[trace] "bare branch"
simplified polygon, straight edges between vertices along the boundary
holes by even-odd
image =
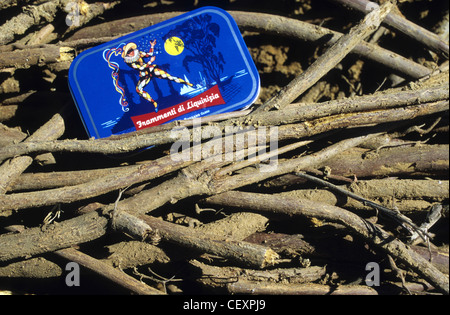
[[[374,31],[376,31],[383,20],[394,6],[388,0],[382,6],[368,14],[360,24],[352,28],[348,34],[343,36],[321,56],[304,72],[298,76],[293,80],[274,97],[256,110],[254,112],[264,111],[268,111],[274,108],[280,109],[291,103],[313,85],[318,82],[321,78],[333,68],[358,44]]]

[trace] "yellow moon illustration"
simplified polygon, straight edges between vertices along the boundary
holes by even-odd
[[[169,55],[176,56],[182,53],[184,49],[184,42],[179,38],[174,36],[169,38],[165,41],[164,47],[166,51]]]

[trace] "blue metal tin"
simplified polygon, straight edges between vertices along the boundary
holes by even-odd
[[[83,122],[90,137],[101,138],[130,132],[176,120],[188,119],[238,110],[245,108],[252,104],[258,96],[260,88],[259,75],[234,19],[226,11],[213,7],[204,7],[84,51],[73,62],[69,71],[69,86]]]

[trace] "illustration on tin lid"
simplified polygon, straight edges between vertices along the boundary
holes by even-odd
[[[86,128],[91,137],[100,138],[142,129],[180,119],[188,119],[237,110],[247,107],[255,101],[259,93],[259,76],[237,26],[231,16],[223,10],[209,7],[194,11],[88,50],[79,55],[72,65],[69,73],[70,87]]]

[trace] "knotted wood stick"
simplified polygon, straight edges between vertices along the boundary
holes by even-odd
[[[19,156],[7,161],[0,166],[0,195],[4,194],[20,174],[31,165],[33,158],[28,156]],[[64,125],[64,121],[60,114],[55,114],[50,120],[24,141],[25,143],[30,142],[37,141],[52,140],[57,139],[63,134],[65,129]]]
[[[328,159],[332,156],[361,143],[372,137],[380,134],[378,133],[370,134],[344,140],[321,151],[314,154],[281,164],[275,169],[270,172],[263,173],[258,170],[251,176],[243,177],[238,175],[230,177],[222,177],[212,181],[222,162],[209,159],[194,164],[180,172],[177,177],[151,189],[143,191],[135,196],[113,204],[104,206],[99,213],[95,211],[48,227],[48,229],[36,228],[29,229],[18,235],[0,235],[0,261],[7,261],[15,258],[41,254],[47,252],[56,250],[96,239],[104,235],[109,225],[109,215],[113,213],[114,225],[118,225],[118,217],[127,218],[120,213],[126,213],[138,216],[155,209],[170,201],[206,194],[210,195],[244,186],[250,183],[255,183],[264,179],[288,172],[292,172],[297,168],[303,168]],[[106,216],[100,214],[106,212]]]
[[[428,47],[432,50],[445,56],[448,58],[449,54],[449,45],[442,40],[435,34],[408,20],[404,17],[393,10],[386,17],[383,22],[392,28],[399,31],[408,36],[412,39]],[[368,13],[372,9],[378,6],[377,3],[366,0],[333,0],[335,1],[349,7],[364,13]]]
[[[318,82],[321,78],[333,68],[354,49],[354,47],[372,33],[377,30],[381,23],[393,7],[392,3],[388,1],[368,14],[359,25],[352,28],[349,33],[343,36],[311,65],[302,73],[293,80],[276,95],[270,100],[255,110],[255,113],[263,111],[268,111],[274,108],[280,109],[291,103],[313,85]]]
[[[317,119],[298,124],[283,125],[279,127],[278,134],[280,140],[295,139],[303,138],[333,130],[349,127],[414,119],[414,118],[448,110],[448,100],[439,102],[416,105],[402,108],[336,115]],[[154,145],[173,143],[179,139],[170,132],[165,131],[148,134],[139,134],[134,137],[115,140],[104,139],[92,140],[77,140],[45,141],[24,143],[20,143],[0,148],[0,161],[14,156],[40,152],[76,152],[91,153],[114,154],[124,153]],[[234,126],[232,120],[214,126],[216,126],[221,129],[216,132],[229,133],[247,132],[249,126]],[[210,126],[200,126],[192,129],[191,136],[191,140],[193,134],[199,134],[202,141],[211,137],[209,130]],[[266,125],[262,121],[259,125]]]
[[[207,204],[235,207],[248,210],[275,213],[280,213],[291,216],[298,215],[314,218],[313,217],[343,224],[353,232],[402,262],[411,268],[443,293],[449,294],[449,279],[427,260],[412,250],[399,240],[394,238],[384,231],[358,216],[348,211],[338,207],[316,202],[284,196],[269,195],[234,191],[223,193],[206,199]]]

